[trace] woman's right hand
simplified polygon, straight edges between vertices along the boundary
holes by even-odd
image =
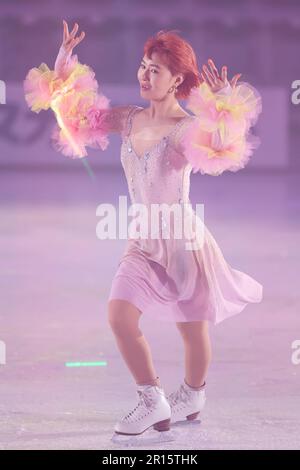
[[[85,36],[85,32],[83,31],[80,35],[80,36],[76,38],[76,34],[78,29],[78,25],[76,22],[70,34],[69,32],[68,25],[66,21],[64,19],[63,21],[63,41],[62,45],[65,50],[67,53],[72,52],[73,48],[76,46],[83,40]]]

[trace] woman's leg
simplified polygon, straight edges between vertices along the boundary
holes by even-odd
[[[141,330],[139,328],[139,320],[142,312],[131,303],[125,300],[113,299],[108,302],[108,315],[109,323],[115,336],[118,347],[129,369],[133,375],[135,380],[138,385],[151,384],[161,386],[159,379],[157,376],[153,363],[149,345]]]
[[[196,388],[200,388],[205,382],[211,358],[211,347],[209,335],[209,328],[208,321],[197,321],[193,322],[177,322],[176,325],[180,332],[184,342],[185,354],[185,382],[192,387]]]

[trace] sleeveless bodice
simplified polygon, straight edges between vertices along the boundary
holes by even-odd
[[[165,203],[169,204],[176,203],[189,202],[190,178],[191,166],[178,149],[175,144],[175,137],[180,128],[187,120],[192,118],[192,116],[187,116],[183,118],[174,125],[170,132],[141,156],[137,155],[132,144],[130,136],[132,125],[132,118],[135,112],[141,108],[135,105],[130,111],[125,128],[122,134],[121,161],[127,180],[131,201],[131,203],[142,203],[146,205],[153,203]]]

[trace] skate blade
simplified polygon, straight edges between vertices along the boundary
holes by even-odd
[[[170,427],[185,426],[195,426],[201,424],[201,420],[200,419],[196,419],[192,420],[182,419],[184,420],[180,420],[173,422],[171,421],[170,425],[172,426]]]
[[[166,442],[171,442],[175,440],[175,435],[171,430],[159,432],[150,430],[138,435],[123,435],[116,433],[112,436],[111,441],[116,444],[128,447],[133,446],[145,446],[153,444],[162,444]]]

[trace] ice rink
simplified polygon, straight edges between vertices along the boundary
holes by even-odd
[[[125,178],[119,171],[98,171],[92,179],[83,166],[75,171],[40,171],[36,170],[2,171],[0,179],[1,209],[1,245],[0,339],[6,347],[5,362],[0,365],[0,449],[122,449],[125,445],[111,442],[115,422],[137,404],[135,383],[120,355],[107,320],[107,298],[111,282],[124,246],[125,240],[100,240],[96,238],[96,207],[103,202],[118,204],[118,196],[127,194]],[[221,248],[227,261],[234,267],[249,274],[264,285],[263,303],[248,305],[243,312],[211,328],[213,359],[207,380],[207,402],[199,423],[173,426],[166,437],[173,440],[159,443],[157,431],[149,430],[131,444],[133,448],[150,449],[300,449],[300,366],[292,362],[292,342],[300,339],[299,261],[300,193],[299,174],[241,172],[214,178],[195,175],[191,179],[191,202],[205,204],[205,222]],[[142,316],[141,327],[151,346],[157,373],[167,393],[177,387],[184,375],[183,345],[175,324],[154,323],[151,318]],[[102,361],[99,366],[67,367],[66,362],[85,362]]]

